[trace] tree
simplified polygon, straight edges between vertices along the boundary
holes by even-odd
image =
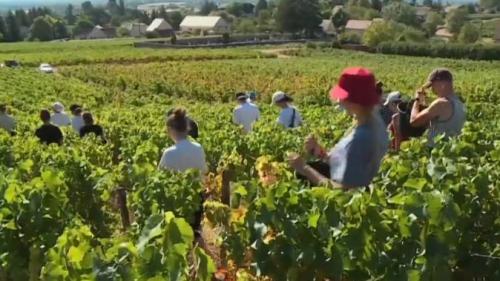
[[[341,8],[337,9],[336,8],[334,12],[332,15],[331,19],[333,24],[336,29],[343,27],[346,25],[349,19],[349,15]]]
[[[82,13],[87,14],[94,8],[91,2],[90,1],[86,1],[81,4]]]
[[[255,15],[258,16],[260,12],[260,11],[265,10],[268,8],[268,4],[266,0],[259,0],[256,5],[255,8]]]
[[[72,31],[73,36],[76,36],[84,33],[89,32],[93,29],[94,25],[93,23],[88,20],[84,19],[81,19],[76,22],[75,26]]]
[[[213,2],[206,0],[203,3],[199,13],[201,14],[199,15],[207,15],[211,12],[215,10],[217,10],[217,5]]]
[[[411,26],[418,26],[418,21],[415,8],[404,2],[394,2],[386,6],[382,10],[382,14],[385,20],[399,22]]]
[[[65,23],[61,20],[57,20],[53,23],[53,27],[54,39],[59,39],[68,38],[69,36],[69,34]]]
[[[93,8],[87,13],[86,14],[92,22],[96,25],[105,25],[111,21],[111,15],[110,15],[102,8]]]
[[[423,0],[423,5],[427,7],[433,7],[433,0]]]
[[[480,38],[480,32],[479,28],[475,25],[471,23],[467,23],[462,26],[458,39],[460,42],[469,44],[477,42]]]
[[[8,12],[6,20],[6,32],[5,37],[6,41],[11,42],[16,42],[22,40],[20,32],[20,28],[17,21],[15,16],[13,12]]]
[[[373,9],[379,11],[379,12],[382,11],[383,5],[382,1],[378,0],[372,0],[371,3],[372,10]]]
[[[18,10],[16,10],[15,13],[16,19],[19,25],[22,26],[29,27],[30,25],[30,21],[28,16],[25,11],[26,10],[20,9]]]
[[[305,30],[309,36],[312,36],[313,32],[318,29],[321,22],[322,21],[319,3],[317,0],[281,0],[277,6],[276,20],[279,30],[286,32],[296,33]]]
[[[151,19],[147,13],[145,11],[143,14],[142,12],[139,18],[139,21],[142,23],[149,25],[151,23]]]
[[[242,10],[244,14],[253,14],[255,9],[255,5],[251,3],[243,3],[242,6]]]
[[[158,17],[163,19],[167,21],[168,21],[168,15],[164,6],[162,5],[159,10],[158,13]]]
[[[379,44],[383,42],[391,41],[395,41],[397,39],[398,35],[403,29],[400,25],[394,22],[390,21],[383,21],[379,22],[374,22],[365,32],[363,36],[363,43],[370,47],[375,47]]]
[[[181,23],[183,19],[183,15],[179,11],[175,11],[170,13],[169,12],[169,17],[170,23],[174,29],[179,29],[180,23]]]
[[[64,17],[66,21],[69,25],[74,25],[76,21],[76,16],[74,14],[74,6],[70,4],[69,4],[66,9],[65,12],[65,17]]]
[[[119,3],[119,9],[120,15],[125,15],[126,9],[125,5],[124,0],[120,0]]]
[[[462,27],[466,21],[467,20],[468,12],[466,9],[462,8],[458,8],[453,10],[447,15],[446,20],[447,29],[452,33],[457,34],[459,33]]]
[[[108,10],[111,15],[119,15],[120,13],[120,8],[116,2],[116,0],[108,0],[108,2],[106,6],[107,12]]]
[[[44,41],[49,41],[54,39],[53,27],[49,21],[44,17],[39,17],[35,19],[33,24],[31,28],[31,39],[35,40]]]
[[[3,18],[0,14],[0,33],[1,35],[0,42],[3,42],[6,38],[7,31],[5,23]]]
[[[242,16],[244,12],[243,9],[243,4],[238,2],[235,2],[233,3],[227,7],[226,11],[230,14],[234,15],[234,16],[238,17]]]
[[[444,24],[444,20],[443,18],[439,13],[435,12],[430,12],[427,16],[423,26],[425,30],[429,36],[433,36],[437,30],[437,26]]]

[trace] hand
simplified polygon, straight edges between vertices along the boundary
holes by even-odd
[[[314,135],[309,135],[306,139],[304,146],[307,153],[314,155],[312,156],[317,156],[321,154],[321,152],[323,149]]]
[[[290,166],[296,171],[301,174],[304,172],[306,165],[304,159],[299,155],[295,153],[293,153],[288,156],[288,161]]]
[[[427,95],[424,89],[419,89],[416,93],[415,97],[419,104],[423,105],[424,103],[425,105],[426,95]]]

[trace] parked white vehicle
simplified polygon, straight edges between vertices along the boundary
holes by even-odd
[[[51,65],[46,63],[42,63],[39,67],[39,70],[44,73],[52,73],[54,72],[54,68]]]

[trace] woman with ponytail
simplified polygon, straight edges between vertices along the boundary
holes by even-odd
[[[177,108],[169,114],[166,121],[167,133],[174,142],[174,145],[165,150],[159,164],[159,168],[169,170],[180,172],[185,172],[186,170],[193,169],[198,170],[202,173],[206,173],[207,169],[204,150],[200,144],[188,140],[189,122],[184,109]]]

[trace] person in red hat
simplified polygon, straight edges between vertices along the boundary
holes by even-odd
[[[316,163],[313,167],[305,163],[302,157],[295,155],[290,156],[289,163],[299,175],[308,180],[311,184],[316,185],[327,183],[336,187],[340,187],[345,189],[368,186],[378,172],[382,159],[386,153],[389,145],[389,137],[384,124],[377,109],[380,97],[377,93],[375,76],[370,70],[358,67],[352,67],[344,70],[337,85],[331,91],[330,97],[333,101],[337,101],[356,121],[355,127],[345,135],[329,153],[322,147],[314,136],[310,136],[306,139],[305,148],[307,152],[321,160],[320,164]]]

